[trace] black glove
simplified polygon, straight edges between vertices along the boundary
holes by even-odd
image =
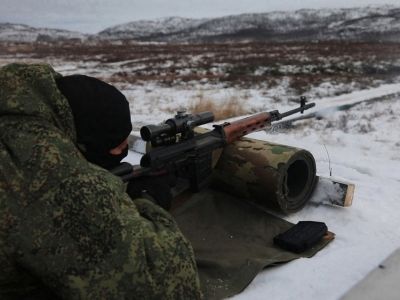
[[[171,191],[171,187],[175,185],[175,178],[170,175],[163,175],[159,176],[152,176],[137,178],[133,180],[129,181],[128,185],[127,190],[128,195],[133,199],[141,197],[145,197],[146,194],[150,196],[157,204],[163,208],[168,211],[170,209],[172,200],[173,199]]]

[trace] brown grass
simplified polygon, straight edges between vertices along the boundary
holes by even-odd
[[[103,42],[85,44],[69,42],[49,44],[37,43],[30,44],[18,43],[0,43],[0,58],[4,56],[19,62],[22,58],[36,59],[50,62],[54,59],[64,59],[70,61],[92,61],[104,64],[121,61],[127,61],[122,70],[118,70],[107,78],[108,82],[120,82],[129,84],[154,81],[167,86],[173,86],[193,81],[212,83],[221,83],[225,86],[235,86],[251,88],[255,86],[270,87],[280,83],[285,77],[290,79],[290,88],[300,95],[325,82],[331,82],[337,84],[356,84],[362,86],[370,86],[375,81],[389,82],[400,75],[400,43],[376,42],[350,42],[328,41],[317,43],[304,42],[282,43],[271,43],[255,42],[251,43],[181,44],[143,44],[125,43],[121,45]],[[299,67],[294,71],[290,71],[291,66]]]
[[[206,111],[210,111],[214,113],[215,119],[216,121],[230,118],[247,114],[249,113],[243,106],[243,100],[241,101],[236,97],[232,97],[223,103],[219,105],[210,99],[206,99],[202,96],[189,106],[188,111],[192,113],[197,113]]]

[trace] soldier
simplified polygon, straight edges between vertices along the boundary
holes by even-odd
[[[133,299],[200,299],[201,295],[197,271],[191,246],[181,233],[172,217],[166,211],[147,199],[139,198],[132,201],[126,193],[121,180],[106,170],[118,164],[127,152],[127,137],[131,129],[128,103],[121,93],[111,86],[92,78],[81,76],[62,77],[47,65],[34,65],[12,64],[0,69],[0,265],[0,299]]]

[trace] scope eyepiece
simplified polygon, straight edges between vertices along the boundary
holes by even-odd
[[[156,139],[161,136],[175,136],[176,134],[183,133],[189,130],[191,130],[195,127],[201,125],[214,121],[214,116],[212,112],[203,112],[195,115],[189,114],[183,115],[185,114],[179,113],[173,118],[167,120],[163,123],[158,125],[152,125],[152,124],[144,126],[140,129],[140,135],[144,141],[152,141]]]
[[[164,134],[173,135],[174,133],[174,127],[173,125],[172,127],[170,123],[162,123],[164,124],[154,125],[149,125],[143,126],[140,130],[140,134],[143,140],[146,141],[150,141],[156,137],[161,135]]]

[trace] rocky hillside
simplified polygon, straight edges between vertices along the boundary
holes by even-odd
[[[347,39],[358,40],[389,40],[400,41],[400,7],[385,6],[381,7],[370,7],[346,9],[305,9],[292,12],[275,12],[255,14],[246,14],[209,19],[201,19],[167,18],[150,21],[137,21],[112,27],[100,32],[97,36],[102,39],[131,39],[143,41],[177,42],[190,41],[254,40],[290,41]]]
[[[84,40],[88,37],[84,34],[77,32],[56,29],[42,28],[36,28],[21,24],[0,23],[0,41],[23,42],[48,41],[71,40]]]
[[[275,12],[251,14],[245,14],[215,18],[196,19],[173,17],[151,20],[136,21],[108,28],[94,35],[88,36],[80,33],[63,30],[40,28],[35,28],[24,25],[4,23],[0,23],[0,41],[20,41],[29,42],[36,41],[79,40],[129,40],[149,42],[205,42],[216,41],[220,42],[229,41],[319,41],[340,40],[365,41],[400,41],[400,7],[390,6],[372,6],[359,8],[341,9],[306,9],[290,12]]]

